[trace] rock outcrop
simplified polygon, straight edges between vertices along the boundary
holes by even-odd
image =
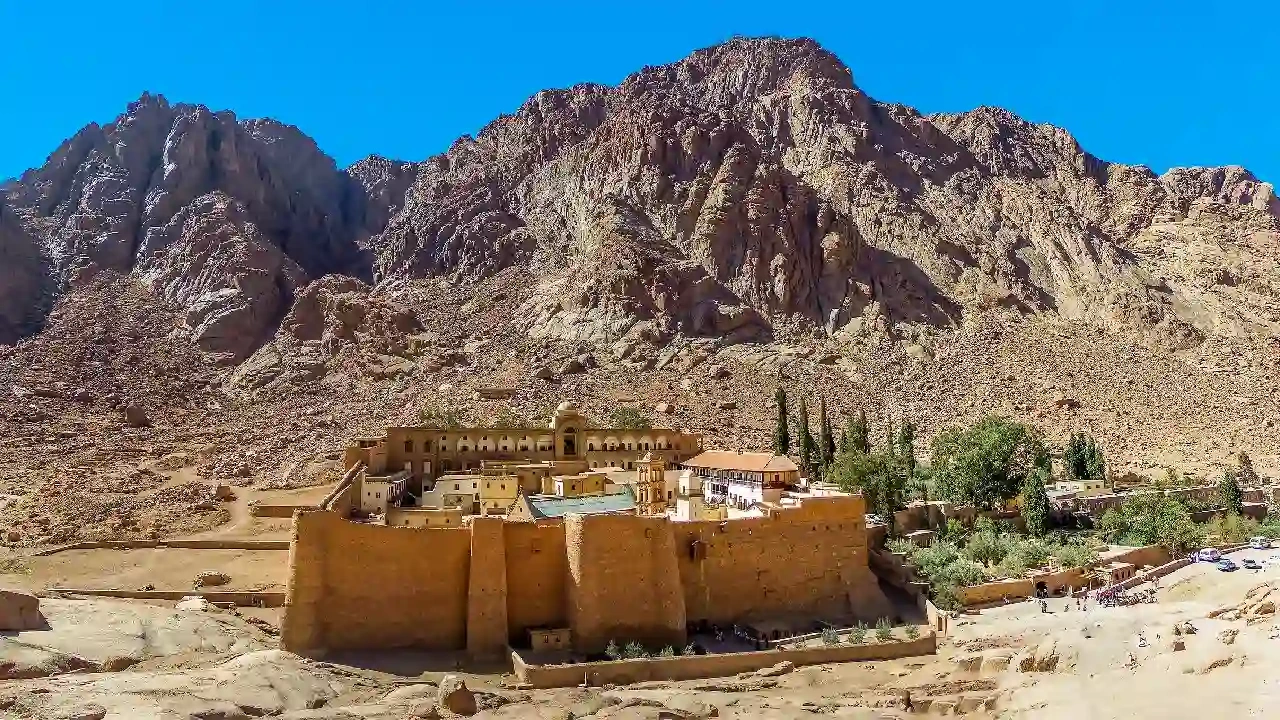
[[[38,330],[49,307],[54,288],[48,264],[37,241],[20,225],[18,220],[0,198],[0,345],[12,344]]]
[[[14,590],[0,590],[0,630],[7,631],[18,631],[33,630],[42,628],[45,622],[40,610],[40,603],[39,598],[30,593]]]

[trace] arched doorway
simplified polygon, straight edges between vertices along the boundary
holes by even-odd
[[[570,427],[564,429],[563,440],[563,455],[566,457],[577,457],[577,434],[575,428]]]

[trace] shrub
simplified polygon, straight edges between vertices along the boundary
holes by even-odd
[[[1014,546],[1013,541],[1007,536],[998,534],[994,528],[976,531],[969,537],[963,552],[965,556],[982,565],[994,565],[999,563],[1010,553]]]
[[[675,657],[675,652],[672,646],[668,645],[661,650],[658,654],[658,657]]]
[[[886,544],[886,549],[895,553],[903,553],[911,556],[917,550],[917,546],[904,538],[890,538]]]
[[[633,641],[628,643],[624,648],[622,653],[624,658],[631,659],[647,658],[649,654],[642,644]]]
[[[868,630],[867,626],[861,622],[859,622],[850,630],[849,637],[854,644],[861,644],[865,642]]]
[[[622,651],[614,640],[610,640],[605,649],[606,656],[613,660],[618,660],[623,658]]]
[[[881,618],[877,623],[875,629],[875,636],[877,640],[882,642],[890,640],[893,634],[893,629],[888,619],[886,618]]]
[[[911,625],[907,625],[904,632],[906,636],[909,640],[914,640],[918,638],[920,634],[919,627],[913,624]]]
[[[691,656],[696,654],[694,643],[691,642],[682,649],[681,654],[685,656]]]
[[[822,630],[821,638],[824,645],[835,645],[840,643],[840,638],[838,632],[832,628],[826,628]]]
[[[624,406],[616,409],[610,414],[610,422],[613,427],[619,429],[644,430],[652,428],[652,421],[637,408]]]

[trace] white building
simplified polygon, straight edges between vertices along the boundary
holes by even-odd
[[[706,503],[711,504],[726,503],[738,508],[746,508],[758,502],[778,503],[784,490],[799,485],[799,469],[789,458],[768,453],[749,453],[741,451],[706,451],[681,463],[680,467],[700,478]]]

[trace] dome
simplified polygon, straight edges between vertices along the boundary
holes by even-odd
[[[565,401],[560,403],[557,409],[557,413],[577,413],[579,410],[575,403],[571,401]]]

